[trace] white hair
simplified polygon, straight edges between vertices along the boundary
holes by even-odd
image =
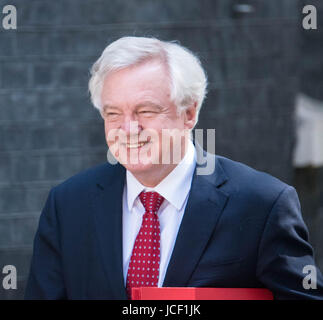
[[[89,89],[93,105],[102,113],[101,94],[104,80],[108,73],[128,67],[153,58],[158,58],[163,62],[165,62],[171,79],[170,89],[171,99],[175,104],[179,112],[184,109],[191,106],[196,103],[196,123],[198,118],[199,112],[206,94],[207,81],[206,74],[203,69],[199,59],[188,49],[174,42],[168,42],[159,40],[155,38],[137,37],[122,37],[106,47],[100,57],[93,65],[91,69],[91,77],[89,81]]]

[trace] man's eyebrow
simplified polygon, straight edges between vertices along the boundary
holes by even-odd
[[[105,106],[104,104],[102,110],[104,110],[104,111],[108,109],[120,109],[117,107],[109,104],[105,104]]]
[[[160,110],[163,108],[158,104],[152,102],[146,101],[148,102],[143,102],[136,105],[136,108],[145,107],[151,107],[156,108]]]

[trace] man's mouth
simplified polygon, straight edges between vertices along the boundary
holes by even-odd
[[[149,143],[151,141],[142,141],[144,142],[132,143],[125,143],[121,145],[123,145],[130,149],[140,148],[145,145]]]

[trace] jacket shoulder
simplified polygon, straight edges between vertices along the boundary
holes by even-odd
[[[59,193],[88,191],[91,186],[98,184],[104,184],[108,183],[112,179],[121,178],[123,168],[120,164],[112,165],[106,162],[84,170],[70,177],[53,188],[54,191]]]
[[[286,183],[275,177],[267,173],[253,168],[247,165],[237,161],[232,160],[222,156],[216,156],[217,160],[228,178],[230,187],[237,192],[247,195],[250,197],[260,197],[266,200],[271,201],[277,198],[281,192],[290,186]]]

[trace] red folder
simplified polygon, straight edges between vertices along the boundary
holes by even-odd
[[[160,288],[154,287],[142,287],[138,288],[132,288],[132,299],[135,300],[273,300],[273,296],[272,292],[267,289],[259,288],[199,288],[187,287],[183,288],[179,287],[164,287]]]

